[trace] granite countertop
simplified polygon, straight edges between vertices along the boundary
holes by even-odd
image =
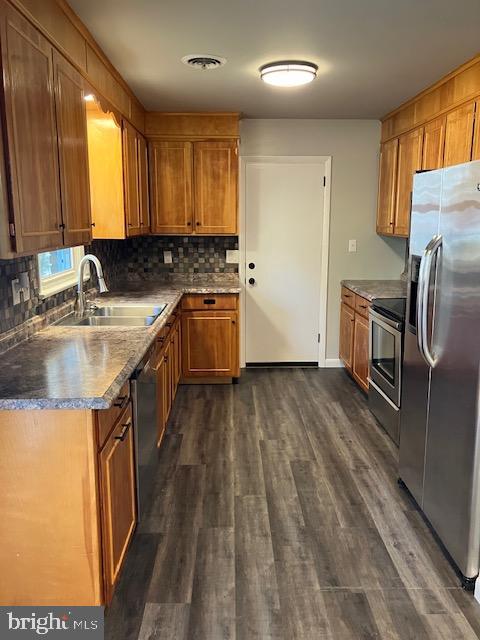
[[[218,281],[196,283],[192,282],[158,283],[133,283],[103,295],[94,300],[99,306],[118,303],[167,304],[165,310],[150,327],[83,327],[51,325],[24,342],[0,355],[0,409],[104,409],[109,408],[128,379],[154,342],[156,334],[167,322],[172,312],[184,293],[212,294],[217,293],[239,293],[241,289],[238,280],[223,283]]]
[[[406,298],[407,294],[407,282],[402,280],[342,280],[341,284],[361,296],[371,301],[378,298]]]

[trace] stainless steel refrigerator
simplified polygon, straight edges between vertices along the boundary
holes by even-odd
[[[480,317],[480,161],[415,175],[412,205],[406,328],[405,332],[400,445],[400,477],[421,508],[462,575],[464,588],[472,588],[479,571],[480,536],[480,434],[479,411]]]

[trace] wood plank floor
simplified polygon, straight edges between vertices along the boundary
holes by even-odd
[[[373,420],[363,396],[342,370],[248,370],[236,386],[181,386],[159,457],[154,498],[143,521],[139,524],[118,588],[106,617],[106,639],[119,640],[472,640],[480,637],[480,606],[459,587],[459,582],[414,506],[397,484],[397,450]]]

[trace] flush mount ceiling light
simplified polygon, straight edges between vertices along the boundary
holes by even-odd
[[[227,60],[225,58],[208,54],[191,54],[183,57],[181,61],[188,66],[198,69],[205,70],[209,70],[218,68],[226,64]]]
[[[283,87],[291,87],[303,85],[312,82],[315,78],[319,67],[314,63],[302,61],[281,61],[265,64],[259,70],[261,79],[268,84]]]

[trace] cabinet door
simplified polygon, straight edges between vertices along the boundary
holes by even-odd
[[[148,233],[150,226],[149,197],[148,174],[147,143],[145,139],[141,134],[137,134],[138,169],[138,182],[139,204],[140,227],[142,234]]]
[[[128,122],[123,121],[123,150],[124,172],[125,209],[126,231],[127,237],[140,235],[142,231],[140,221],[140,209],[139,186],[138,178],[139,174],[138,161],[138,143],[137,132]]]
[[[239,376],[238,313],[234,311],[191,311],[182,313],[182,368],[184,377],[209,377],[214,376],[235,377]]]
[[[4,87],[6,133],[8,148],[13,213],[15,249],[19,252],[33,252],[61,247],[63,243],[58,158],[58,149],[53,81],[53,49],[45,38],[15,10],[4,1],[0,4],[1,26],[1,52]]]
[[[351,371],[353,363],[353,346],[354,324],[354,319],[355,315],[353,310],[349,308],[343,301],[341,304],[340,319],[340,333],[339,356],[347,369]]]
[[[394,139],[384,143],[381,147],[380,156],[378,198],[377,215],[377,223],[376,228],[378,234],[393,234],[395,195],[397,165],[398,139]]]
[[[400,137],[398,141],[398,154],[397,181],[395,205],[394,234],[398,236],[408,236],[410,227],[411,200],[411,196],[413,185],[413,177],[416,171],[420,170],[422,166],[422,156],[423,128],[419,128],[411,132]]]
[[[100,454],[100,471],[102,506],[103,530],[102,538],[103,542],[105,592],[107,604],[110,601],[114,586],[119,574],[126,551],[134,530],[136,519],[135,475],[134,452],[131,405],[120,419],[117,427],[115,427]]]
[[[475,127],[473,149],[472,156],[472,160],[480,160],[480,101],[476,101],[476,108]]]
[[[443,161],[445,142],[446,117],[442,116],[426,124],[424,128],[424,133],[422,159],[422,170],[431,170],[443,167]]]
[[[89,244],[92,236],[88,166],[87,120],[82,77],[62,56],[54,52],[54,67],[55,95],[59,153],[60,179],[63,225],[64,223],[64,244],[71,246]]]
[[[194,191],[195,213],[195,233],[208,235],[217,234],[237,234],[237,212],[238,168],[237,142],[233,140],[225,141],[203,141],[194,143]]]
[[[368,389],[369,358],[369,324],[368,320],[357,314],[355,316],[353,345],[354,343],[353,360],[353,374],[355,379],[366,392]]]
[[[475,103],[473,102],[466,105],[462,106],[447,114],[446,119],[445,147],[444,158],[444,167],[464,163],[470,161],[472,156],[473,133],[474,123]]]
[[[179,141],[160,141],[149,143],[151,199],[151,223],[152,233],[163,234],[191,234],[193,227],[192,172],[192,143]]]

